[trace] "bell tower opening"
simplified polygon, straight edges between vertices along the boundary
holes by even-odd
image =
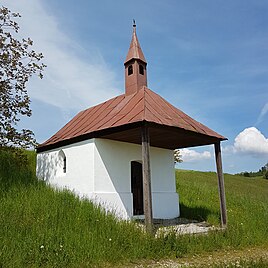
[[[132,75],[133,73],[133,66],[131,65],[129,66],[128,67],[128,75]]]
[[[129,49],[126,59],[124,63],[125,67],[125,94],[128,95],[134,94],[144,86],[147,87],[147,63],[143,53],[137,37],[136,30],[136,25],[134,20],[132,38]]]
[[[144,68],[140,63],[139,68],[139,74],[144,75]]]

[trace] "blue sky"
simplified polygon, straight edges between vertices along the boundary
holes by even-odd
[[[148,87],[191,116],[224,136],[228,137],[228,141],[222,143],[224,172],[232,173],[257,170],[268,161],[268,15],[268,1],[250,0],[222,1],[218,0],[148,1],[101,1],[3,0],[2,4],[23,15],[19,20],[21,28],[20,35],[33,38],[36,51],[42,51],[45,57],[45,62],[48,66],[43,81],[33,77],[28,86],[32,103],[33,117],[22,120],[20,126],[32,129],[35,133],[38,142],[42,142],[50,137],[79,111],[88,107],[99,103],[124,92],[124,71],[123,63],[130,43],[132,30],[132,18],[136,19],[138,37],[148,63]],[[182,151],[184,162],[177,166],[184,169],[215,170],[213,146],[196,148],[189,148]]]

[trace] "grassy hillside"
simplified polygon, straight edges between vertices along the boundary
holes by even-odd
[[[178,238],[173,234],[167,237],[155,238],[144,233],[132,222],[119,221],[111,214],[107,214],[99,207],[86,200],[80,200],[68,191],[60,192],[52,189],[44,183],[36,180],[34,173],[35,165],[35,152],[28,152],[28,162],[22,164],[10,153],[0,151],[0,267],[73,267],[116,266],[121,262],[128,262],[149,259],[176,258],[187,255],[218,250],[261,246],[268,248],[268,230],[267,226],[268,212],[268,181],[261,179],[248,179],[237,176],[225,175],[229,225],[228,231],[222,232],[213,232],[205,236],[191,236],[185,235]],[[219,210],[216,175],[211,173],[176,171],[177,187],[180,193],[182,216],[206,220],[214,224],[219,224]]]
[[[225,174],[225,187],[227,207],[228,223],[228,230],[221,235],[217,235],[216,242],[219,247],[238,247],[258,245],[268,245],[268,229],[267,225],[268,215],[268,181],[262,178],[247,178],[233,175]],[[184,217],[205,220],[215,225],[219,224],[220,213],[219,212],[219,200],[217,184],[217,178],[215,172],[202,172],[177,170],[176,175],[177,189],[180,194],[181,216]]]

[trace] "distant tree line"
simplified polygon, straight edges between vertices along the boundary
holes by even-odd
[[[262,176],[263,178],[268,179],[268,163],[267,163],[256,172],[242,172],[235,175],[238,175],[246,177],[258,177]]]

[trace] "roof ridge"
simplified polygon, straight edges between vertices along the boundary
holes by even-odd
[[[177,108],[173,105],[164,99],[163,97],[156,93],[152,91],[150,91],[154,94],[158,95],[165,104],[167,104],[167,106],[171,108],[174,113],[186,123],[186,125],[189,124],[193,127],[194,130],[198,132],[198,129],[191,123],[193,122],[189,122],[179,114],[177,114],[179,113],[177,112],[182,113],[188,117],[196,122],[198,122],[199,124],[199,122],[193,119],[189,116],[186,114],[181,110]]]
[[[118,95],[107,100],[99,103],[95,105],[92,106],[80,111],[81,112],[88,111],[86,110],[92,109],[107,102],[111,101],[115,99],[125,95],[125,93]]]
[[[147,90],[149,94],[148,95],[150,98],[150,93],[160,98],[162,102],[166,104],[173,112],[178,117],[184,122],[186,123],[182,125],[188,126],[186,125],[192,126],[193,130],[180,126],[182,128],[186,130],[190,130],[201,134],[210,135],[211,136],[216,135],[224,139],[227,139],[215,131],[209,128],[198,121],[194,119],[185,113],[181,110],[177,108],[166,100],[160,95],[158,94],[146,87],[146,92]],[[157,104],[155,100],[152,101],[154,101],[156,105],[160,105],[161,107],[161,104]],[[211,133],[209,134],[208,134],[208,130]],[[158,119],[159,117],[155,115]],[[179,115],[182,114],[183,116]],[[150,110],[149,107],[148,110]]]

